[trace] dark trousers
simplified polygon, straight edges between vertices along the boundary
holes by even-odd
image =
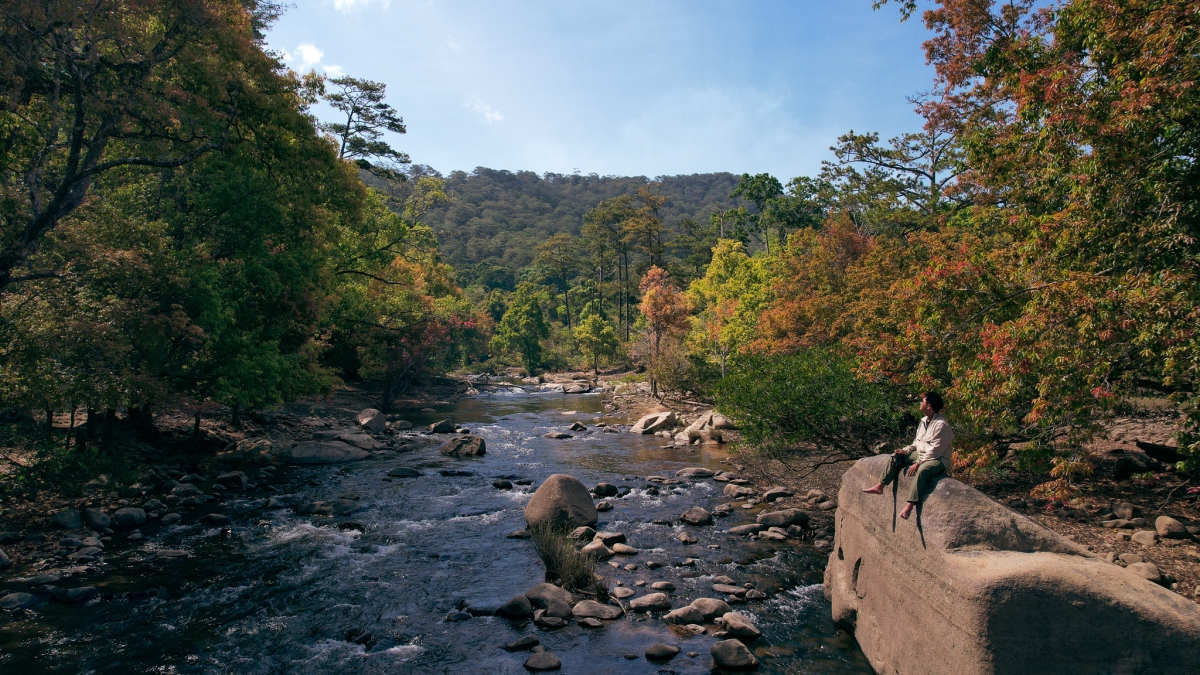
[[[920,503],[924,491],[931,479],[945,471],[944,466],[940,460],[929,460],[920,463],[913,481],[910,484],[907,501],[914,504]],[[915,452],[904,455],[891,455],[888,463],[879,478],[880,483],[887,486],[897,479],[901,471],[915,463]]]

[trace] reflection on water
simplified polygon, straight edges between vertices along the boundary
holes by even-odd
[[[43,603],[34,612],[0,619],[0,664],[5,672],[184,673],[524,673],[525,654],[509,654],[498,647],[531,632],[562,660],[564,673],[710,673],[712,636],[691,636],[654,619],[631,615],[593,632],[574,625],[552,632],[486,615],[451,623],[445,617],[458,607],[482,614],[542,580],[542,567],[527,542],[503,536],[523,526],[522,511],[532,489],[501,491],[490,487],[495,476],[519,476],[537,484],[552,473],[571,473],[590,485],[603,480],[632,490],[600,518],[604,529],[623,531],[640,554],[624,561],[638,564],[634,572],[599,566],[612,583],[671,581],[677,607],[711,591],[712,577],[721,573],[769,592],[769,600],[739,607],[764,633],[752,646],[768,673],[870,673],[854,642],[834,629],[819,586],[825,557],[807,545],[751,543],[721,532],[754,516],[741,510],[710,528],[692,528],[700,543],[686,547],[671,537],[682,527],[672,523],[687,507],[720,503],[720,484],[710,481],[663,487],[657,495],[647,493],[645,475],[666,475],[686,466],[724,467],[721,447],[661,448],[663,439],[601,432],[593,424],[629,421],[604,414],[599,396],[505,394],[466,399],[437,412],[409,416],[417,426],[449,417],[486,438],[489,452],[481,459],[445,459],[429,448],[388,460],[294,470],[283,487],[298,503],[357,493],[370,508],[346,518],[300,516],[286,510],[254,510],[262,501],[227,501],[224,510],[236,518],[231,534],[197,525],[145,530],[153,543],[109,552],[106,568],[85,578],[106,593],[102,601],[83,607]],[[624,658],[660,641],[679,645],[684,651],[666,667]],[[542,438],[548,430],[563,430],[577,420],[590,428],[565,441]],[[156,548],[185,549],[194,556],[186,560],[162,560],[153,555]],[[387,480],[386,472],[401,465],[421,470],[420,478]],[[130,602],[123,594],[152,589],[167,597]],[[476,475],[446,477],[437,469],[467,469]],[[672,565],[690,557],[701,561],[695,568]],[[654,559],[666,566],[650,572],[642,565]]]

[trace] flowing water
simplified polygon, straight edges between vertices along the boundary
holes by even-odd
[[[709,480],[662,487],[660,495],[647,494],[646,475],[670,475],[687,465],[729,470],[722,446],[660,449],[661,438],[599,432],[593,423],[628,421],[604,414],[599,397],[516,393],[467,398],[434,414],[410,416],[417,425],[448,417],[487,439],[487,456],[476,459],[446,458],[430,446],[392,459],[289,470],[276,485],[295,502],[335,499],[352,492],[370,508],[342,518],[302,516],[285,509],[261,510],[262,498],[225,501],[223,508],[235,521],[227,531],[194,523],[143,529],[149,538],[139,544],[114,542],[103,564],[73,585],[97,585],[102,599],[79,607],[47,602],[0,619],[0,673],[139,673],[522,673],[526,652],[508,653],[499,646],[531,633],[563,661],[563,673],[711,673],[710,635],[692,636],[657,619],[631,613],[594,631],[574,625],[551,631],[485,614],[456,622],[446,618],[459,607],[480,615],[543,580],[543,569],[529,542],[504,536],[523,527],[523,508],[534,486],[553,473],[571,473],[589,486],[602,481],[632,490],[599,517],[602,529],[624,532],[639,554],[619,562],[639,565],[635,572],[598,565],[610,583],[672,581],[675,608],[711,593],[712,576],[723,574],[768,592],[768,600],[735,606],[763,631],[750,645],[767,673],[871,673],[854,640],[834,628],[820,587],[826,555],[807,542],[753,542],[723,533],[730,526],[750,522],[761,509],[739,510],[710,527],[688,527],[700,543],[685,546],[674,539],[680,513],[695,505],[711,508],[721,501],[722,484]],[[684,652],[667,664],[648,663],[641,655],[655,641],[678,645]],[[590,428],[565,441],[542,438],[548,430],[562,430],[576,420]],[[499,476],[529,479],[533,485],[506,492],[490,485]],[[422,477],[386,479],[387,471],[404,465],[421,471]],[[184,549],[191,558],[167,560],[155,556],[155,549]],[[648,559],[665,564],[652,572],[643,566]],[[689,557],[699,560],[694,568],[676,565]],[[441,475],[442,468],[473,475]]]

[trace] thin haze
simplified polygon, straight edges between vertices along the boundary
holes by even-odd
[[[382,81],[388,85],[388,99],[404,116],[409,133],[389,140],[418,162],[445,172],[484,166],[499,169],[654,176],[718,171],[771,173],[783,179],[816,172],[838,134],[879,130],[883,138],[919,128],[921,121],[906,98],[929,88],[932,76],[920,46],[927,33],[917,20],[901,23],[895,8],[873,11],[870,0],[721,2],[709,0],[661,0],[653,2],[461,0],[453,3],[406,0],[300,0],[274,25],[268,40],[293,68]]]

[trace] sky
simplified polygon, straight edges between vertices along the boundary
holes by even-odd
[[[444,0],[295,0],[268,33],[268,43],[294,70],[371,79],[387,84],[387,99],[404,118],[408,132],[388,139],[415,161],[445,173],[479,167],[561,173],[656,176],[713,172],[770,173],[781,179],[816,174],[840,133],[878,131],[883,139],[921,127],[909,98],[931,88],[933,74],[920,45],[928,34],[918,19],[902,23],[894,6],[872,11],[871,0]],[[317,108],[318,116],[329,118],[329,110]]]

